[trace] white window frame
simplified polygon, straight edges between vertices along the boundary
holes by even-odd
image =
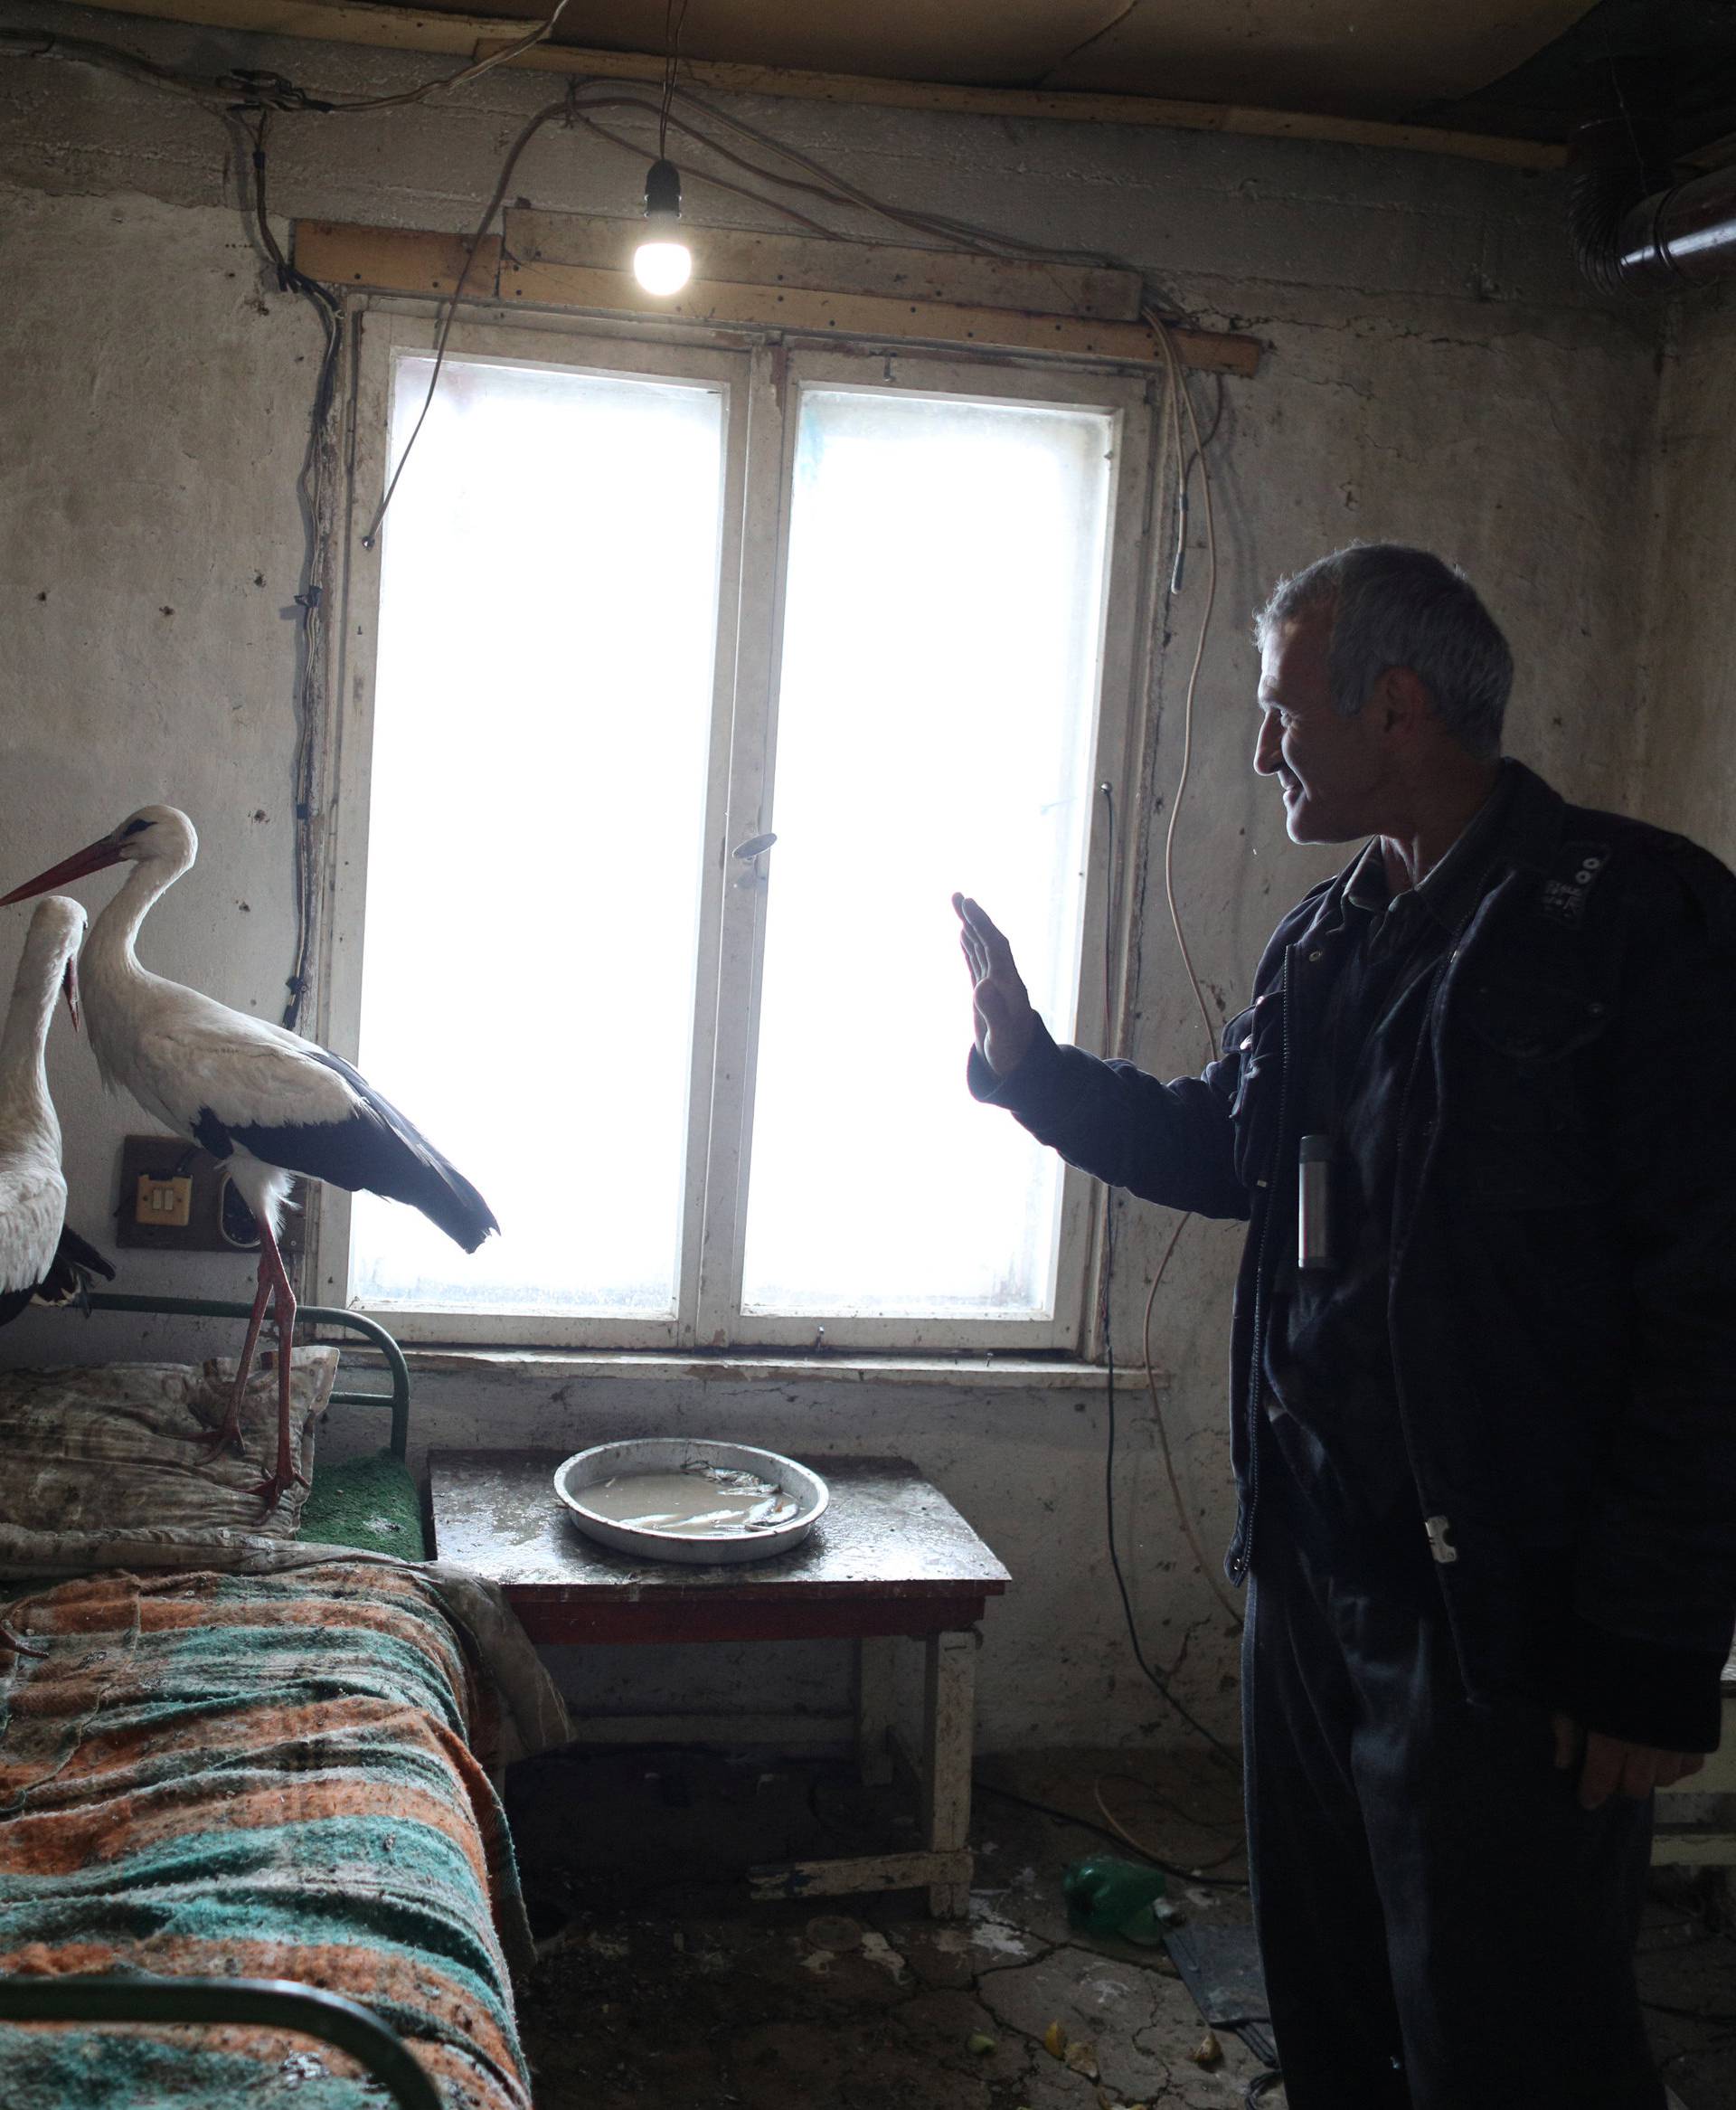
[[[773,777],[790,483],[802,388],[859,388],[926,396],[1038,402],[1113,413],[1116,436],[1090,781],[1113,786],[1120,825],[1111,832],[1101,797],[1092,799],[1072,1038],[1087,1048],[1101,1047],[1110,844],[1126,874],[1138,831],[1128,826],[1148,734],[1138,631],[1145,607],[1160,398],[1145,377],[1121,370],[886,349],[791,348],[767,333],[716,336],[512,316],[453,327],[447,356],[704,382],[724,392],[724,471],[712,739],[705,803],[706,850],[698,926],[687,1149],[676,1312],[669,1319],[424,1310],[394,1304],[372,1311],[407,1343],[562,1350],[813,1348],[822,1329],[826,1348],[905,1353],[1086,1352],[1091,1341],[1097,1216],[1088,1177],[1066,1168],[1061,1187],[1054,1314],[1024,1319],[740,1314],[766,888],[735,885],[731,846],[776,827]],[[325,861],[319,1037],[354,1061],[359,1042],[380,550],[363,542],[386,482],[392,374],[401,355],[427,355],[436,337],[428,315],[365,307],[356,367],[341,648],[334,655],[326,776],[332,813]],[[322,1302],[348,1304],[350,1196],[330,1187],[309,1196],[309,1266]],[[969,1010],[959,970],[960,1120],[993,1118],[970,1108],[961,1083]]]

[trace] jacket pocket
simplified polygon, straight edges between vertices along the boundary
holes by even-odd
[[[1607,1191],[1586,1099],[1581,1056],[1608,1027],[1607,1006],[1579,990],[1536,980],[1486,974],[1468,984],[1460,998],[1447,1079],[1448,1121],[1442,1140],[1441,1175],[1461,1196],[1492,1208],[1570,1208],[1595,1202]]]

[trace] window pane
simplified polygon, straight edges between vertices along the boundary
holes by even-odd
[[[1115,426],[1109,413],[815,389],[801,394],[779,698],[774,818],[743,1290],[749,1311],[1036,1317],[1053,1310],[1061,1174],[1057,1161],[1005,1118],[972,1107],[963,1082],[971,1008],[949,893],[973,894],[1007,932],[1036,1006],[1061,1037],[1071,1033],[1075,999]]]
[[[719,556],[724,404],[716,388],[449,358],[383,530],[361,1041],[363,1071],[480,1187],[503,1230],[469,1258],[411,1209],[358,1196],[354,1219],[351,1294],[363,1302],[468,1310],[657,1315],[673,1310],[677,1276]],[[391,432],[395,462],[421,409],[432,362],[421,355],[398,364]]]

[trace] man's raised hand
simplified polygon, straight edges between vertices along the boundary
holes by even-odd
[[[1037,1019],[1005,937],[976,902],[956,892],[951,900],[961,923],[960,944],[972,977],[976,1045],[985,1062],[997,1077],[1006,1076],[1022,1060],[1035,1036]]]

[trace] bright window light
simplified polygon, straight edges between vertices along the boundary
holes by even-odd
[[[963,1086],[971,1009],[950,893],[974,894],[1008,934],[1034,1002],[1061,1038],[1071,1033],[1075,1007],[1115,433],[1113,416],[1090,411],[817,389],[801,394],[778,712],[775,798],[742,1298],[746,1311],[1033,1318],[1054,1308],[1060,1164],[1005,1119],[972,1107]]]
[[[386,523],[382,544],[361,1032],[363,1069],[479,1186],[503,1232],[467,1257],[413,1211],[358,1195],[353,1216],[351,1295],[365,1306],[654,1317],[674,1311],[678,1275],[705,782],[712,690],[722,469],[723,397],[715,387],[450,358]],[[391,436],[394,464],[426,398],[431,361],[406,355],[396,368]]]

